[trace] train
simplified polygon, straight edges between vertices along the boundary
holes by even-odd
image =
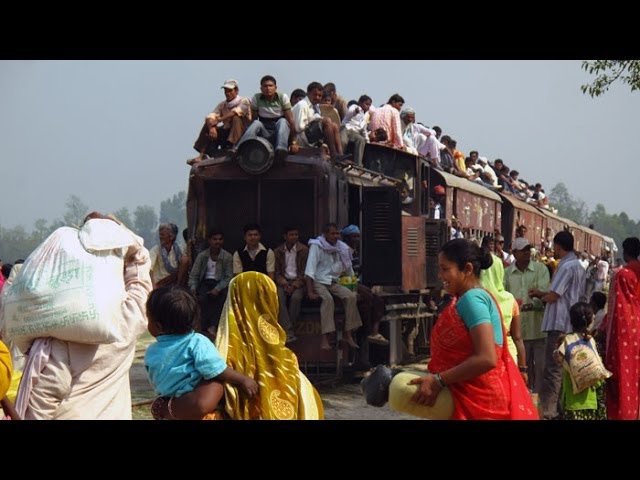
[[[336,351],[320,350],[320,326],[318,305],[307,300],[294,330],[298,340],[291,346],[307,374],[330,372],[335,378],[343,375],[346,367],[373,358],[376,362],[397,365],[429,354],[429,336],[441,287],[438,277],[437,257],[440,247],[451,238],[452,219],[457,218],[466,228],[466,235],[480,239],[498,229],[504,237],[506,246],[510,245],[518,226],[525,225],[530,244],[538,246],[543,238],[564,229],[574,233],[576,251],[586,250],[597,256],[612,247],[613,240],[596,231],[560,217],[548,209],[536,207],[509,194],[496,192],[470,181],[433,168],[425,158],[380,144],[370,143],[365,147],[362,165],[330,161],[322,148],[304,148],[283,158],[275,158],[272,145],[261,137],[244,141],[235,154],[221,151],[219,156],[204,160],[190,169],[187,202],[187,218],[189,234],[199,249],[205,248],[208,228],[221,228],[225,234],[225,249],[232,252],[244,246],[243,225],[256,222],[262,226],[262,243],[271,249],[282,243],[282,228],[286,225],[298,226],[302,243],[318,235],[326,222],[336,222],[340,227],[355,223],[361,229],[361,282],[374,287],[386,302],[383,320],[390,343],[388,347],[364,344],[358,353],[340,343],[340,332],[336,334]],[[432,200],[435,196],[440,202],[440,216],[435,218]],[[339,301],[336,301],[336,322],[340,321]]]

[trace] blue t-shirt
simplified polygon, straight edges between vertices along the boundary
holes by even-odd
[[[483,323],[492,323],[494,334],[494,339],[497,345],[502,346],[503,342],[502,328],[499,311],[497,306],[489,294],[483,289],[479,288],[475,288],[469,290],[457,300],[456,307],[457,312],[462,319],[465,325],[469,330]]]
[[[227,367],[225,362],[212,342],[204,336],[193,331],[191,333],[178,335],[161,335],[157,337],[157,342],[149,346],[145,354],[144,363],[151,383],[158,394],[162,396],[180,396],[193,390],[200,381],[211,379],[221,374]]]

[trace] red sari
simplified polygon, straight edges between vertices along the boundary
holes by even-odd
[[[639,386],[640,362],[640,261],[632,261],[616,273],[612,281],[612,286],[609,296],[608,312],[603,327],[607,333],[606,342],[605,367],[614,374],[607,382],[606,387],[607,418],[614,420],[640,420],[640,390]]]
[[[494,419],[499,420],[538,420],[538,414],[524,381],[508,349],[495,344],[498,361],[497,366],[481,375],[466,381],[449,385],[454,401],[454,411],[451,419],[466,420]],[[440,315],[432,330],[431,339],[431,350],[432,358],[428,366],[429,371],[438,373],[456,366],[473,354],[473,345],[470,333],[455,308],[456,300],[454,298]],[[496,308],[500,313],[504,342],[507,337],[502,319],[502,314],[496,303]]]

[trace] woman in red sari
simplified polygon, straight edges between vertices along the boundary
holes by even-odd
[[[614,420],[640,420],[640,390],[639,386],[640,364],[640,264],[640,239],[631,236],[623,241],[623,256],[627,264],[615,274],[612,280],[607,314],[600,329],[606,331],[606,344],[605,367],[614,374],[606,383],[606,399],[608,418]]]
[[[503,348],[506,335],[500,310],[490,293],[480,287],[479,271],[490,267],[493,260],[491,254],[465,239],[457,239],[446,242],[439,254],[439,274],[446,290],[454,297],[441,314],[433,328],[431,338],[431,351],[432,357],[427,369],[433,374],[410,381],[420,385],[412,400],[431,407],[443,387],[448,386],[453,396],[454,408],[452,419],[468,419],[529,420],[538,419],[538,415],[522,377],[507,348]]]

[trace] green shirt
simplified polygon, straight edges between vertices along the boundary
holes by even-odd
[[[563,381],[561,402],[564,410],[596,410],[598,406],[597,403],[597,394],[596,390],[597,386],[590,387],[576,394],[573,393],[572,381],[569,372],[563,368]]]
[[[523,340],[534,340],[546,337],[546,333],[541,330],[542,323],[544,315],[544,304],[538,299],[533,299],[529,297],[528,292],[531,289],[538,289],[542,291],[549,291],[550,285],[550,279],[547,267],[543,264],[538,262],[531,261],[523,273],[518,269],[515,262],[506,269],[504,278],[506,290],[512,293],[517,300],[521,300],[523,304],[533,303],[534,311],[520,311],[521,332]]]

